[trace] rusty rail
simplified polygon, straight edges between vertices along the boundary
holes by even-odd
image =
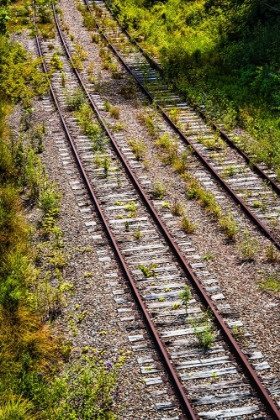
[[[240,197],[238,197],[232,189],[222,178],[207,160],[198,150],[183,132],[176,125],[160,105],[156,103],[157,107],[167,122],[186,144],[192,147],[194,153],[215,179],[242,210],[260,231],[260,232],[272,242],[279,251],[280,249],[280,242],[254,214]],[[110,48],[118,58],[119,60],[126,69],[134,78],[142,90],[152,103],[154,103],[154,99],[150,92],[145,87],[131,68],[125,62],[119,53],[111,43],[106,35],[101,31],[101,33]],[[264,179],[270,183],[274,190],[280,194],[280,189],[274,181],[270,180],[264,172],[256,165],[254,165],[256,172]],[[88,0],[84,0],[85,3],[89,11],[91,11]],[[247,163],[253,165],[248,156],[243,151],[242,153],[248,158]],[[159,68],[162,75],[162,71],[154,61],[153,66]],[[233,144],[227,136],[227,143],[231,142]],[[97,27],[101,30],[100,26],[96,23]],[[222,132],[225,137],[226,133]],[[236,149],[237,145],[233,145]],[[142,48],[140,52],[143,52]],[[215,126],[217,130],[219,128]],[[146,53],[145,56],[147,58]],[[151,62],[150,57],[149,60]]]
[[[93,109],[111,141],[116,153],[121,160],[128,175],[157,225],[176,256],[182,268],[200,295],[204,304],[212,310],[216,323],[223,333],[224,337],[238,360],[255,390],[273,418],[280,420],[280,413],[261,383],[258,377],[252,367],[247,360],[241,349],[231,334],[229,329],[205,292],[196,276],[160,218],[144,190],[133,173],[128,163],[103,120],[94,102],[86,88],[77,70],[73,69]],[[165,367],[169,375],[171,381],[175,389],[183,410],[189,419],[196,420],[197,417],[192,408],[186,395],[183,387],[169,359],[168,354],[159,336],[155,326],[138,291],[133,279],[113,234],[89,179],[83,167],[77,150],[71,135],[68,129],[57,100],[53,89],[51,86],[51,94],[58,111],[62,125],[71,146],[79,170],[105,229],[107,235],[114,249],[115,254],[122,268],[124,274],[129,283],[134,296],[142,313],[147,326],[161,355]],[[71,62],[71,55],[66,44],[58,23],[57,17],[54,11],[56,25],[67,55]],[[40,56],[43,57],[38,37],[36,35],[36,40]],[[42,67],[46,70],[45,62]]]

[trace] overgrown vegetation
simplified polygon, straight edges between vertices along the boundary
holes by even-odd
[[[248,0],[239,1],[201,0],[194,2],[184,2],[180,0],[168,0],[164,2],[147,0],[114,0],[109,4],[120,20],[124,28],[129,30],[132,35],[151,54],[160,58],[165,74],[175,82],[177,87],[184,95],[199,105],[203,105],[208,115],[220,122],[224,123],[227,128],[231,128],[238,122],[254,136],[255,140],[236,138],[235,140],[254,154],[256,160],[262,160],[275,167],[280,177],[280,130],[279,126],[280,90],[279,62],[280,52],[280,38],[279,34],[280,10],[276,0],[268,3]]]
[[[55,184],[50,181],[39,156],[44,147],[44,135],[47,129],[43,124],[34,124],[32,102],[35,95],[44,95],[48,89],[48,78],[38,70],[39,60],[35,60],[18,44],[10,40],[7,30],[20,30],[24,27],[32,27],[32,4],[28,1],[11,1],[1,1],[0,12],[0,280],[0,416],[1,420],[45,420],[92,418],[115,419],[112,409],[114,401],[112,391],[116,385],[117,371],[123,359],[114,365],[103,361],[104,355],[90,349],[90,359],[79,357],[66,369],[64,362],[68,362],[71,349],[70,344],[51,333],[51,323],[62,311],[65,295],[73,290],[73,285],[64,280],[63,272],[67,262],[61,231],[58,225],[60,194]],[[50,0],[36,0],[41,31],[48,37],[53,26]],[[20,132],[12,135],[5,120],[13,109],[14,104],[21,104]],[[35,228],[25,221],[23,204],[36,215],[37,227],[35,236]],[[56,56],[54,64],[59,62]]]

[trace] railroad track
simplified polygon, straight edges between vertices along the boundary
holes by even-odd
[[[102,15],[95,18],[99,29],[110,48],[129,72],[135,79],[150,101],[156,103],[165,119],[186,144],[192,147],[196,155],[215,180],[219,182],[222,187],[266,237],[270,239],[279,250],[280,248],[280,226],[279,222],[280,212],[280,186],[273,171],[255,164],[249,156],[245,153],[216,124],[211,121],[212,126],[220,135],[222,143],[217,140],[217,135],[209,125],[209,120],[206,124],[205,114],[194,110],[175,93],[173,89],[169,87],[163,78],[162,71],[158,64],[150,58],[134,43],[129,49],[126,44],[128,34],[123,32],[117,24],[114,28],[109,29],[102,26]],[[94,8],[97,6],[105,16],[112,18],[103,1],[89,2],[89,0],[83,0],[90,12],[94,14]]]
[[[68,60],[71,59],[71,42],[65,40],[56,19],[57,26],[61,41],[68,57],[62,57],[68,84],[74,89],[80,83],[85,90],[87,99],[96,113],[96,118],[111,141],[105,146],[104,154],[107,164],[100,167],[97,161],[93,163],[92,142],[80,132],[75,119],[70,118],[65,99],[66,95],[61,83],[61,73],[54,73],[52,77],[53,85],[51,92],[60,116],[64,130],[70,143],[81,175],[101,219],[117,259],[141,310],[143,318],[158,349],[164,366],[168,373],[184,412],[188,418],[224,418],[228,417],[249,418],[280,418],[279,412],[264,388],[254,370],[261,370],[266,363],[259,352],[253,351],[248,357],[254,366],[252,367],[231,335],[229,326],[238,325],[238,321],[231,319],[230,307],[227,316],[227,325],[203,289],[216,282],[209,279],[209,274],[201,263],[188,264],[185,257],[193,251],[190,237],[174,226],[171,234],[166,227],[139,181],[135,176],[130,165],[118,145],[119,137],[108,129],[102,116],[103,102],[90,85],[82,82],[85,76],[74,69],[75,78]],[[146,376],[146,385],[152,387],[161,386],[163,381],[154,359],[147,352],[138,357],[142,373]],[[197,347],[196,337],[210,326],[209,313],[205,312],[208,307],[212,311],[217,331],[215,344],[206,351]],[[115,290],[117,304],[126,309],[128,292],[124,290]],[[187,283],[192,291],[192,298],[184,309],[180,295]],[[136,335],[129,336],[129,341],[139,343],[138,352],[146,335],[142,325]],[[172,401],[158,401],[158,408],[172,411],[175,407]],[[48,65],[52,59],[47,41],[42,48]],[[133,331],[134,325],[133,315],[127,317],[126,321]],[[150,181],[146,178],[140,181],[148,185]],[[81,185],[73,179],[72,186]],[[38,48],[41,52],[39,38],[37,37]],[[218,291],[219,287],[214,285],[214,289]]]

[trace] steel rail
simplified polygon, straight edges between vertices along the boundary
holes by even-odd
[[[174,241],[166,227],[159,217],[151,202],[132,171],[128,163],[102,118],[94,102],[86,88],[76,68],[72,68],[86,94],[99,120],[110,139],[115,150],[122,162],[127,173],[158,227],[176,256],[181,266],[189,279],[199,293],[205,305],[211,309],[215,318],[216,323],[221,330],[226,340],[246,374],[251,384],[270,413],[276,419],[280,420],[280,413],[276,406],[261,383],[258,377],[237,343],[231,334],[229,329],[202,287],[198,279],[186,260],[179,248]],[[147,310],[124,259],[93,189],[89,179],[83,167],[73,140],[68,130],[64,119],[60,110],[59,114],[65,131],[69,140],[77,163],[88,190],[94,202],[107,234],[113,245],[115,253],[119,261],[125,275],[131,287],[133,293],[143,314],[146,323],[150,332],[154,338],[155,343],[161,354],[163,361],[183,409],[190,419],[198,419],[192,408],[187,398],[183,387],[171,363],[167,352],[159,336],[155,326]],[[69,60],[71,61],[71,55],[66,44],[58,23],[57,17],[54,10],[55,20],[59,34]],[[52,95],[56,94],[52,90]],[[56,100],[55,103],[59,106]]]
[[[139,292],[125,261],[115,238],[111,230],[108,222],[106,218],[87,174],[83,167],[83,165],[73,139],[69,131],[65,120],[63,116],[54,91],[50,84],[50,89],[51,95],[59,115],[62,125],[64,131],[70,144],[78,169],[84,181],[86,187],[97,211],[113,248],[114,252],[126,278],[130,285],[132,292],[140,310],[141,310],[144,320],[155,344],[161,356],[162,360],[181,405],[183,411],[189,420],[197,420],[198,418],[194,412],[186,395],[183,387],[178,377],[170,360],[167,352],[160,338],[156,328],[148,312],[145,304],[142,300]],[[43,58],[43,56],[38,37],[36,34],[36,40],[39,56]],[[45,72],[47,71],[45,62],[43,61],[43,68]],[[59,25],[58,28],[60,32]]]
[[[247,153],[242,150],[236,143],[232,141],[226,132],[222,129],[207,115],[205,111],[201,110],[199,106],[193,103],[188,99],[191,105],[199,114],[203,119],[205,121],[211,125],[213,129],[219,133],[224,141],[232,148],[238,152],[250,166],[254,171],[257,174],[270,185],[275,192],[280,196],[280,184],[278,184],[266,174],[264,170],[262,170],[258,164],[254,163]],[[133,44],[135,45],[148,61],[152,67],[158,71],[165,80],[166,76],[163,70],[157,62],[152,58],[149,55],[133,38],[127,30],[122,28],[121,22],[119,20],[116,16],[113,10],[109,6],[107,1],[105,1],[106,6],[110,11],[114,17],[117,22],[119,26]],[[180,94],[173,80],[171,80],[172,85],[175,91]],[[89,10],[90,10],[89,4],[88,0],[84,0]]]
[[[273,243],[278,250],[280,250],[280,242],[249,208],[246,204],[223,179],[219,174],[182,131],[176,125],[171,119],[163,108],[156,102],[151,94],[145,87],[131,68],[125,62],[114,46],[111,43],[96,21],[97,29],[101,29],[101,33],[108,45],[128,72],[132,75],[142,90],[152,103],[155,102],[157,107],[167,122],[186,144],[192,147],[194,153],[197,157],[229,195],[247,216],[262,233],[266,237]],[[92,13],[88,0],[83,0],[87,6],[88,10]],[[280,189],[275,183],[273,184],[268,178],[268,181],[278,189],[280,195]]]

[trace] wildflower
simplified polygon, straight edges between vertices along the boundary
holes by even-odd
[[[106,361],[105,364],[106,367],[110,369],[113,367],[112,363],[108,361]]]

